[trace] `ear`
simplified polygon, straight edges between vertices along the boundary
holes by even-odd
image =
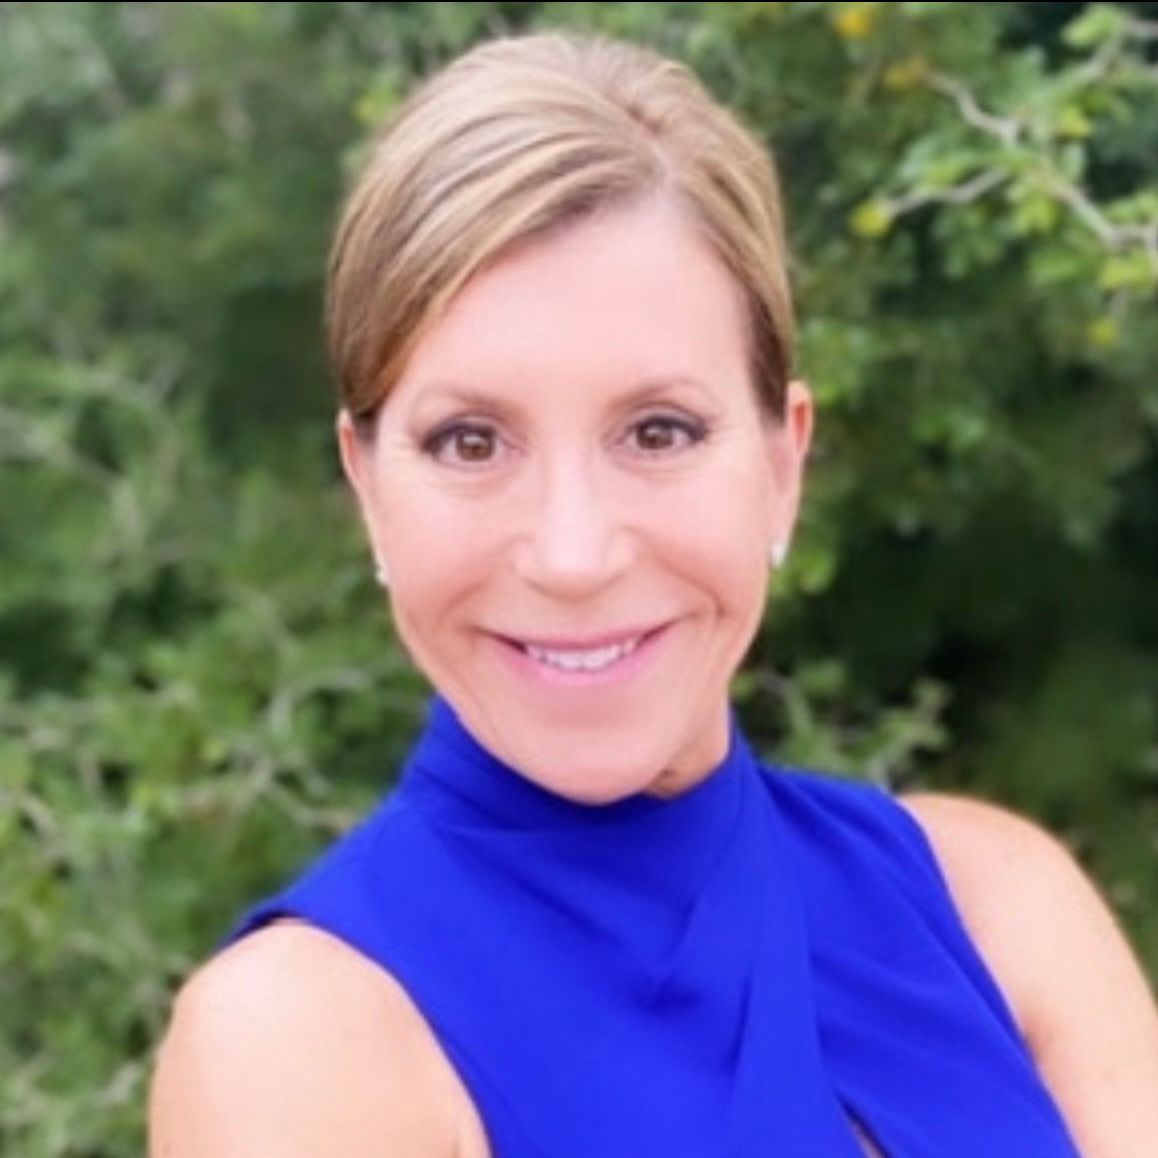
[[[783,419],[769,424],[767,437],[771,469],[775,487],[772,519],[770,550],[785,552],[791,539],[799,510],[806,462],[812,438],[814,410],[811,392],[803,381],[795,380],[787,385]]]
[[[355,494],[360,494],[366,468],[364,460],[366,448],[360,445],[362,440],[354,424],[350,411],[343,406],[335,420],[334,429],[338,442],[338,455],[342,461],[342,471]]]
[[[374,440],[358,428],[348,410],[342,408],[337,416],[335,429],[341,463],[345,477],[353,493],[378,566],[382,566],[383,557],[378,540],[379,520],[375,517],[378,505],[374,476]]]
[[[352,417],[346,408],[341,408],[334,424],[340,459],[345,477],[358,500],[362,503],[368,471],[367,459],[369,451],[365,438],[358,431]]]

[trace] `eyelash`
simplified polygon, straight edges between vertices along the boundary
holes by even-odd
[[[482,460],[474,460],[457,456],[452,460],[447,459],[448,448],[452,447],[456,439],[466,436],[478,436],[489,440],[492,457],[500,442],[497,430],[493,425],[478,421],[454,420],[437,427],[422,439],[420,446],[424,454],[441,461],[452,461],[453,465],[468,466],[486,466],[493,460],[491,456]]]
[[[636,443],[635,449],[640,453],[647,456],[659,456],[677,450],[687,449],[706,440],[710,432],[709,427],[702,421],[690,417],[662,413],[649,415],[632,424],[628,432],[629,439],[633,434],[637,439],[648,427],[658,427],[669,433],[679,434],[680,441],[677,446],[670,446],[657,449],[644,447]]]
[[[420,447],[423,453],[439,461],[462,467],[484,467],[490,465],[502,447],[500,435],[495,426],[487,422],[456,419],[438,426],[421,440]],[[704,421],[687,416],[658,413],[648,415],[630,424],[624,436],[623,442],[634,443],[631,447],[633,452],[645,457],[659,457],[692,447],[705,441],[710,436],[710,428]],[[457,440],[471,437],[484,439],[487,443],[488,454],[486,458],[476,459],[460,455],[449,456]],[[677,435],[677,444],[658,448],[641,446],[637,440],[650,428]]]

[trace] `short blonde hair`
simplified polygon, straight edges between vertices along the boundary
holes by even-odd
[[[752,378],[766,411],[780,418],[791,368],[792,312],[778,183],[770,155],[761,143],[712,97],[688,68],[641,47],[607,39],[552,33],[495,40],[478,45],[437,73],[413,94],[378,139],[340,217],[329,265],[326,335],[343,405],[355,419],[369,419],[391,391],[419,339],[471,277],[518,244],[543,236],[601,209],[666,194],[683,207],[744,291],[749,312]]]

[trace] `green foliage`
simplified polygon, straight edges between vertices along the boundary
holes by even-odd
[[[144,1080],[173,986],[243,909],[385,791],[416,724],[425,693],[379,617],[357,528],[331,459],[330,414],[317,322],[327,236],[343,178],[364,139],[417,76],[480,36],[545,23],[591,27],[643,39],[687,59],[775,145],[786,178],[802,318],[800,362],[823,408],[804,521],[737,697],[759,742],[784,757],[852,774],[985,794],[1039,817],[1069,838],[1103,884],[1158,977],[1158,378],[1157,84],[1143,5],[776,3],[0,4],[0,929],[0,1153],[111,1158],[140,1152]]]

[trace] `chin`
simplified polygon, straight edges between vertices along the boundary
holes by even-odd
[[[600,744],[587,751],[571,751],[566,758],[536,759],[512,764],[522,774],[545,790],[578,804],[595,806],[611,804],[635,795],[652,792],[665,795],[663,783],[674,780],[668,757],[653,750],[627,754],[621,746],[605,746]]]

